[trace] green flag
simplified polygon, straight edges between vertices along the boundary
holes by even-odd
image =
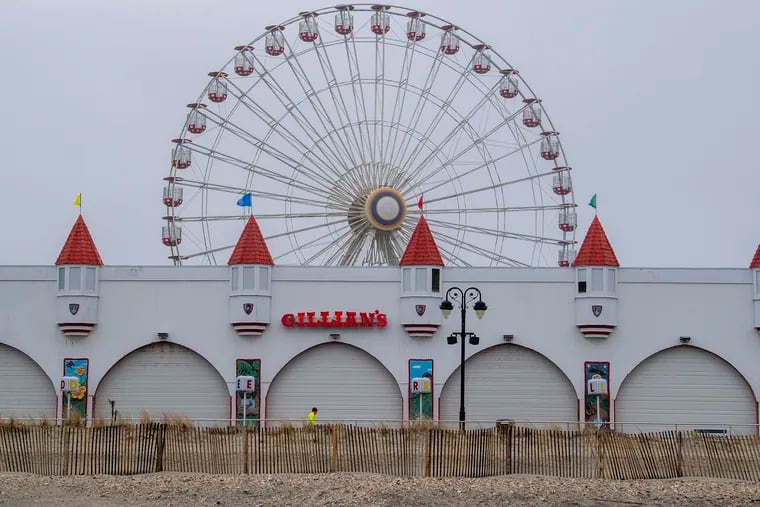
[[[594,194],[589,202],[589,206],[593,207],[595,210],[597,207],[597,194]]]

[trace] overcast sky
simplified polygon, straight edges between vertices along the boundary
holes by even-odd
[[[760,43],[760,1],[654,1],[410,1],[403,5],[446,18],[485,40],[518,69],[544,104],[561,136],[566,155],[572,167],[581,241],[594,213],[586,202],[597,192],[600,217],[622,266],[684,266],[747,267],[760,239],[760,166],[757,162],[760,110],[758,86]],[[84,215],[106,264],[167,264],[168,249],[160,242],[162,177],[168,176],[170,141],[181,130],[186,114],[185,104],[194,101],[207,82],[206,72],[220,67],[231,55],[232,47],[257,37],[265,26],[329,4],[311,1],[165,0],[1,0],[0,5],[0,45],[2,114],[0,122],[2,248],[0,264],[53,264],[77,213],[71,201],[82,191]]]

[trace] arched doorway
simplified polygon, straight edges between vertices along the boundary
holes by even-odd
[[[714,354],[693,346],[679,346],[655,353],[635,367],[622,383],[615,402],[615,414],[616,428],[626,432],[646,432],[673,429],[677,424],[679,429],[729,430],[744,433],[756,431],[752,426],[757,422],[757,403],[749,386],[736,369],[726,361]]]
[[[481,351],[465,361],[465,403],[466,419],[474,424],[492,425],[497,419],[510,419],[521,422],[536,423],[541,426],[549,426],[578,421],[578,401],[572,383],[557,366],[542,355],[527,348],[511,344],[504,344]],[[458,367],[446,381],[441,392],[440,407],[442,421],[457,421],[459,416],[460,394],[460,368]]]
[[[120,420],[130,419],[136,421],[145,416],[153,418],[173,417],[190,419],[201,425],[224,425],[229,419],[230,394],[225,381],[207,360],[192,350],[170,342],[162,342],[148,345],[127,354],[112,367],[101,381],[96,392],[95,417],[110,420],[111,416],[111,400]]]
[[[285,422],[302,424],[312,406],[319,407],[319,421],[338,421],[360,424],[368,424],[376,420],[395,421],[402,419],[402,398],[398,382],[381,363],[368,353],[358,348],[340,343],[325,343],[304,351],[289,362],[275,376],[267,393],[266,418],[275,425]]]
[[[54,386],[48,376],[39,365],[24,353],[10,346],[0,344],[0,418],[34,418],[55,419],[56,415],[57,394]]]

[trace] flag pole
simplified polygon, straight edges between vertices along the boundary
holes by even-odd
[[[79,214],[81,217],[82,213],[82,204],[81,206],[82,193],[80,192],[75,199],[73,203],[73,205],[77,206],[79,209]]]

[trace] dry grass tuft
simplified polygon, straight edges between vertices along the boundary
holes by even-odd
[[[86,427],[86,419],[82,418],[78,412],[74,411],[68,417],[63,420],[63,425],[70,427]]]
[[[193,421],[184,416],[181,416],[169,414],[164,414],[163,418],[163,422],[169,426],[175,427],[181,430],[187,430],[195,428],[195,425]]]
[[[412,436],[412,435],[425,434],[431,431],[439,429],[439,424],[433,420],[427,419],[420,420],[410,421],[407,427],[407,435]]]

